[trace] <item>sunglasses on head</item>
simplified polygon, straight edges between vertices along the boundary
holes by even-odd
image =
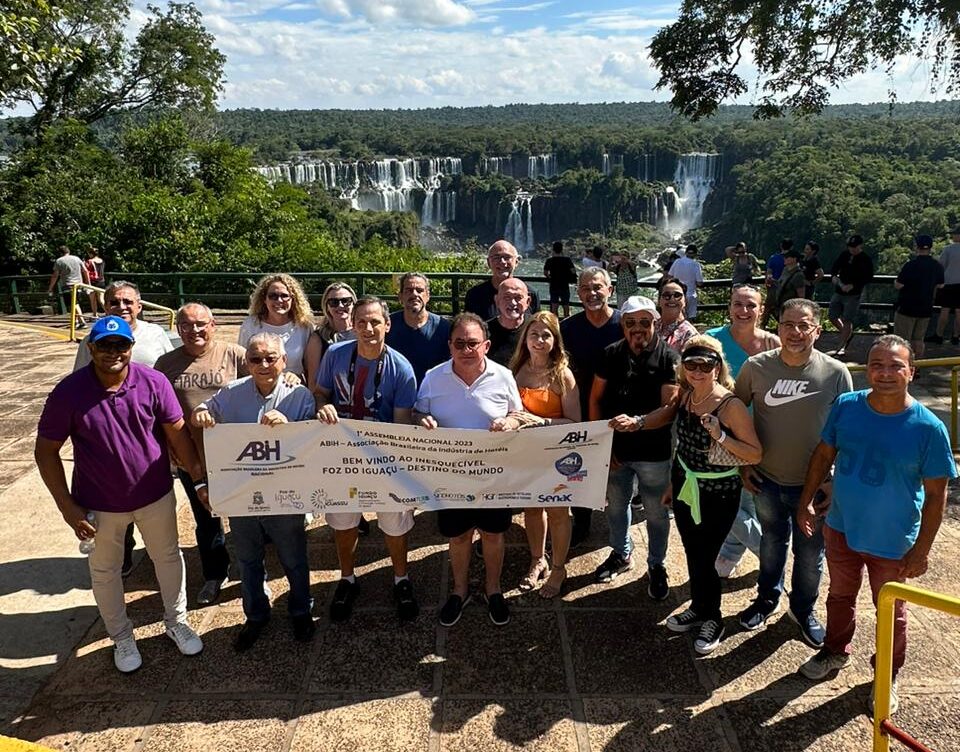
[[[689,372],[698,371],[705,373],[709,373],[717,367],[718,361],[711,359],[706,359],[698,358],[696,359],[687,359],[682,361],[682,364],[685,370]]]

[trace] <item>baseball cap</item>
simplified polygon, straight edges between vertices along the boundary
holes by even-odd
[[[933,244],[933,240],[932,236],[928,235],[918,235],[915,239],[916,246],[919,248],[932,248]]]
[[[639,312],[647,312],[652,314],[655,319],[659,319],[660,315],[655,306],[653,300],[644,296],[632,296],[627,298],[619,308],[621,315]]]
[[[106,337],[121,337],[133,343],[135,340],[129,325],[123,318],[111,315],[103,317],[96,322],[91,329],[89,336],[89,342],[94,343]]]
[[[846,245],[849,247],[855,247],[863,245],[864,241],[862,236],[858,234],[854,234],[847,239]]]

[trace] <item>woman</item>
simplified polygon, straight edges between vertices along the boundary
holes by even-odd
[[[577,422],[581,420],[579,393],[563,344],[557,317],[551,312],[536,312],[525,324],[520,334],[517,347],[510,363],[524,408],[528,412],[542,419],[539,425],[551,425]],[[552,507],[547,509],[531,508],[524,511],[525,528],[531,555],[531,563],[527,574],[520,582],[519,589],[524,592],[534,589],[541,579],[547,578],[539,592],[543,598],[552,598],[559,594],[567,575],[565,566],[569,549],[571,530],[570,511],[568,507]],[[552,543],[552,570],[545,557],[547,523],[549,527]]]
[[[666,619],[670,631],[683,632],[699,629],[693,648],[701,655],[709,654],[717,647],[724,633],[720,608],[722,583],[714,565],[717,554],[737,514],[742,486],[737,465],[716,463],[710,460],[711,445],[715,443],[743,464],[758,464],[762,454],[752,419],[745,406],[731,391],[733,386],[720,342],[706,335],[698,335],[687,342],[681,354],[681,363],[678,369],[677,425],[678,443],[672,474],[672,487],[665,492],[664,503],[673,505],[676,524],[685,550],[691,591],[691,605],[685,610]]]
[[[687,341],[698,333],[695,327],[685,318],[686,298],[686,285],[675,277],[664,275],[658,283],[658,308],[660,312],[660,318],[656,321],[655,328],[668,347],[679,353]]]
[[[86,259],[84,263],[88,273],[89,279],[89,284],[95,287],[102,287],[104,284],[104,279],[105,265],[103,260],[99,255],[96,248],[89,242],[86,246]],[[99,316],[98,311],[102,310],[105,312],[102,293],[90,289],[88,296],[94,319]]]
[[[607,270],[616,274],[616,281],[615,285],[618,305],[637,293],[637,277],[636,266],[627,253],[615,253],[612,258]]]
[[[335,342],[353,338],[353,310],[357,297],[354,291],[347,283],[333,282],[326,287],[321,298],[322,313],[318,325],[307,346],[306,355],[307,371],[315,377],[318,373],[321,360],[329,345]],[[308,382],[309,389],[316,391],[315,379],[311,378]]]
[[[316,372],[308,372],[305,366],[307,345],[313,332],[313,317],[307,297],[298,281],[289,275],[282,273],[264,276],[258,283],[250,298],[249,316],[242,323],[238,339],[239,344],[245,347],[254,334],[264,332],[276,334],[284,343],[287,359],[287,371],[298,376],[307,383],[312,383]]]

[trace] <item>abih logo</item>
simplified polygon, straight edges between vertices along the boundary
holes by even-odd
[[[241,463],[248,461],[255,462],[261,465],[275,465],[284,464],[295,459],[293,456],[281,457],[281,444],[279,439],[271,441],[252,441],[247,444],[234,462]]]
[[[567,433],[558,443],[561,444],[568,443],[573,444],[586,442],[588,439],[588,433],[585,429],[584,431],[572,431]]]

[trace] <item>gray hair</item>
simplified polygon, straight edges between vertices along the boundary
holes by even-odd
[[[135,283],[123,280],[117,280],[112,282],[105,288],[104,293],[105,298],[117,290],[125,288],[133,290],[136,295],[137,300],[140,300],[140,292],[138,287]]]
[[[200,302],[188,302],[183,305],[177,310],[175,320],[179,323],[188,308],[199,308],[206,313],[210,320],[214,320],[214,315],[211,309],[207,305]]]
[[[261,332],[253,335],[247,343],[247,353],[249,353],[254,346],[258,344],[267,346],[269,348],[276,348],[278,352],[281,356],[285,356],[286,352],[283,340],[279,335],[271,332]]]
[[[781,315],[787,311],[796,308],[804,309],[818,321],[820,320],[821,312],[821,307],[815,301],[805,298],[791,298],[783,303],[781,310]]]
[[[428,292],[430,289],[430,282],[427,276],[423,273],[414,271],[415,272],[408,272],[402,275],[399,280],[398,287],[399,291],[402,293],[405,286],[411,279],[422,279],[425,287]]]
[[[582,270],[578,278],[578,285],[582,285],[587,280],[597,277],[602,277],[606,285],[612,285],[612,280],[607,270],[600,267],[593,267]]]

